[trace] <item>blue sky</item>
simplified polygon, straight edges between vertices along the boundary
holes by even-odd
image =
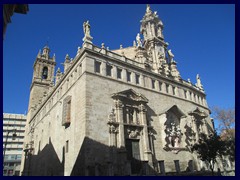
[[[91,25],[91,34],[94,44],[100,46],[103,41],[108,49],[118,49],[121,43],[125,47],[132,46],[133,41],[140,30],[140,22],[145,12],[146,4],[108,5],[104,4],[92,5],[83,4],[75,5],[49,5],[36,5],[29,5],[29,11],[27,15],[15,14],[12,17],[12,23],[8,24],[7,31],[3,43],[3,112],[10,113],[23,113],[27,112],[30,88],[33,71],[33,64],[39,50],[45,46],[47,42],[51,50],[51,54],[56,53],[57,67],[63,69],[62,64],[67,53],[72,57],[76,56],[77,47],[82,46],[83,30],[82,26],[84,21],[89,20]],[[169,47],[175,55],[175,59],[178,63],[178,68],[183,79],[187,80],[189,77],[194,84],[196,81],[196,74],[200,74],[201,80],[207,95],[207,101],[209,106],[219,106],[223,108],[234,108],[235,104],[235,6],[230,4],[200,5],[191,5],[181,4],[177,5],[157,4],[152,4],[151,9],[157,12],[164,25],[164,32],[165,41],[169,43]]]

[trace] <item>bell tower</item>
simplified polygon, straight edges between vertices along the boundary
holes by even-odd
[[[55,59],[55,55],[52,56],[54,57],[50,57],[50,50],[48,46],[45,46],[42,51],[42,53],[40,49],[33,66],[33,76],[32,83],[30,89],[30,97],[29,102],[28,113],[32,112],[31,111],[36,109],[37,105],[41,104],[42,102],[41,101],[44,95],[45,97],[49,90],[54,84],[54,74],[56,62]]]
[[[150,8],[150,5],[147,5],[146,11],[141,22],[141,26],[140,31],[144,38],[143,41],[143,45],[147,52],[149,57],[152,59],[152,67],[155,72],[158,72],[160,68],[162,68],[163,65],[167,63],[167,48],[168,44],[164,41],[163,30],[163,24],[161,20],[159,18],[157,14],[157,11],[153,12]]]

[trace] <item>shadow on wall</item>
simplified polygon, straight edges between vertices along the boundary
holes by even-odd
[[[24,165],[23,175],[26,176],[60,176],[64,175],[65,151],[63,146],[62,151],[63,151],[62,154],[63,154],[62,161],[60,161],[54,148],[50,138],[49,139],[49,144],[46,145],[42,150],[43,151],[38,151],[38,154],[36,155],[28,155]]]
[[[86,136],[79,152],[78,157],[75,163],[72,171],[70,176],[118,176],[141,175],[145,175],[154,173],[153,169],[149,166],[147,162],[141,161],[136,159],[132,156],[132,152],[128,152],[123,148],[110,147],[89,138]]]
[[[149,166],[147,161],[141,161],[136,159],[123,148],[110,147],[86,137],[85,138],[79,151],[78,156],[72,170],[70,174],[72,176],[118,176],[141,175],[152,175],[156,174],[153,168]],[[25,176],[64,176],[64,169],[66,160],[65,159],[66,152],[64,147],[62,148],[63,154],[62,161],[60,161],[52,144],[51,139],[49,139],[49,143],[44,147],[42,151],[39,151],[37,155],[32,155],[28,157],[24,166],[24,172],[23,170]]]

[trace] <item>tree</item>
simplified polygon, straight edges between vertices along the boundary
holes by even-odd
[[[235,109],[223,109],[216,106],[212,108],[213,110],[213,114],[214,118],[218,121],[218,129],[220,132],[220,136],[223,141],[225,141],[227,147],[226,150],[226,154],[229,155],[229,159],[232,161],[235,161]]]
[[[220,132],[225,134],[228,138],[235,138],[235,109],[223,109],[219,107],[216,106],[212,108],[213,110],[213,118],[217,120],[219,125],[217,127]]]
[[[225,141],[222,141],[220,137],[220,136],[217,135],[216,130],[215,132],[207,137],[207,135],[205,134],[201,134],[201,139],[200,137],[199,142],[194,144],[191,149],[193,153],[194,151],[197,152],[198,156],[201,160],[209,163],[211,171],[212,171],[212,175],[214,174],[213,169],[214,171],[214,166],[216,162],[216,158],[219,156],[220,157],[223,155],[225,155],[226,146]]]

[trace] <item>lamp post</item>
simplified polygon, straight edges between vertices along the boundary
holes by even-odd
[[[29,176],[30,161],[30,158],[29,160],[31,153],[32,149],[33,151],[32,144],[30,144],[27,143],[24,150],[23,150],[25,154],[23,155],[25,155],[24,159],[24,163],[23,167],[22,176]],[[26,167],[26,166],[27,156],[28,158],[28,167]],[[28,146],[30,145],[30,147]]]
[[[10,129],[12,130],[7,130],[7,133],[4,145],[3,158],[3,170],[4,168],[4,162],[6,150],[7,145],[8,141],[9,133],[12,132],[13,132],[12,136],[12,140],[15,140],[17,136],[16,131],[16,129]]]

